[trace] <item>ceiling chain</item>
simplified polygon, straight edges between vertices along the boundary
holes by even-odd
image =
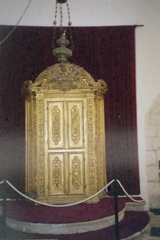
[[[68,4],[67,0],[58,0],[56,1],[55,12],[53,24],[54,25],[53,36],[52,46],[53,50],[55,48],[56,36],[57,22],[58,6],[59,4],[59,10],[60,16],[59,14],[60,20],[60,24],[59,28],[60,32],[60,35],[64,33],[63,32],[67,33],[67,30],[69,30],[69,37],[68,35],[70,43],[71,46],[70,46],[73,51],[74,48],[72,32],[72,27],[71,29],[72,24],[71,20],[69,4]],[[66,3],[68,18],[68,28],[65,28],[64,30],[63,23],[63,13],[62,4],[65,3]]]

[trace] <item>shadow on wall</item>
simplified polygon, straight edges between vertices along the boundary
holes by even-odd
[[[0,181],[5,179],[11,181],[11,183],[17,187],[16,185],[17,181],[19,183],[18,188],[20,191],[24,191],[24,176],[25,168],[24,170],[25,152],[25,140],[23,131],[18,129],[15,129],[11,131],[2,131],[1,134],[0,143],[1,147],[1,151],[0,166],[1,164],[0,173]]]
[[[151,106],[148,110],[145,119],[145,134],[146,150],[145,155],[146,153],[146,159],[147,179],[148,188],[149,206],[151,208],[160,208],[160,174],[159,176],[160,171],[159,167],[160,157],[160,96],[158,96],[153,102]]]

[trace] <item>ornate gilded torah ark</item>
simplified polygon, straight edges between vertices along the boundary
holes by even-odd
[[[102,80],[95,81],[90,74],[83,69],[83,68],[65,61],[64,53],[68,52],[64,46],[60,50],[61,54],[59,54],[60,62],[49,67],[41,73],[36,79],[34,83],[31,81],[25,81],[23,91],[26,97],[26,124],[25,122],[26,130],[26,181],[25,185],[27,193],[35,192],[39,201],[51,203],[61,203],[74,202],[85,199],[98,191],[106,185],[105,135],[104,118],[104,101],[103,96],[107,89],[106,83]],[[90,202],[95,202],[105,196],[105,191],[90,200]]]
[[[63,64],[58,63],[49,67],[38,76],[34,83],[30,81],[25,82],[24,90],[26,97],[26,192],[37,192],[37,200],[50,203],[73,202],[84,199],[94,194],[106,185],[105,141],[104,114],[104,104],[103,95],[107,89],[106,83],[102,80],[96,81],[82,68],[76,65],[68,63]],[[95,202],[100,198],[104,196],[105,192],[90,200]]]

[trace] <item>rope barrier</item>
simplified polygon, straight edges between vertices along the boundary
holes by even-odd
[[[124,188],[119,180],[117,180],[118,183],[128,198],[129,197],[132,201],[137,202],[146,202],[143,200],[137,200],[131,197]]]
[[[13,189],[22,196],[29,200],[34,202],[38,204],[45,205],[43,206],[56,207],[67,207],[77,205],[87,201],[96,196],[101,192],[104,190],[115,181],[113,180],[109,182],[109,183],[96,193],[89,197],[83,200],[73,203],[66,204],[60,205],[49,204],[40,202],[29,197],[22,193],[17,189],[7,180],[6,182],[8,183],[8,186],[9,184],[12,188]]]
[[[112,184],[115,180],[114,178],[113,180],[112,180],[105,186],[100,190],[91,196],[83,200],[73,203],[57,205],[53,204],[49,204],[38,201],[29,197],[21,192],[15,187],[7,180],[6,181],[7,184],[14,190],[23,197],[37,204],[38,204],[51,207],[67,207],[77,205],[85,202],[96,196]],[[119,180],[116,180],[119,185],[128,198],[129,198],[133,201],[139,203],[137,202],[141,203],[139,202],[146,202],[143,200],[137,200],[131,197],[124,188]],[[4,183],[4,180],[0,182],[0,184]]]

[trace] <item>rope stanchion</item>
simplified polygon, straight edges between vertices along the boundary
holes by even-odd
[[[116,240],[120,240],[119,233],[119,228],[118,213],[118,188],[117,190],[118,186],[118,183],[116,179],[115,180],[113,184],[114,188],[114,203],[115,217],[115,232]]]
[[[3,183],[3,205],[2,212],[3,210],[2,223],[2,239],[5,240],[6,240],[6,180],[4,180]]]
[[[100,190],[91,196],[83,200],[73,203],[65,204],[61,204],[57,205],[44,203],[31,198],[26,195],[22,193],[7,180],[6,181],[7,184],[14,190],[23,197],[37,204],[38,204],[51,207],[67,207],[77,205],[85,202],[91,199],[96,196],[110,186],[115,180],[114,179],[112,180],[105,186]],[[117,182],[120,186],[128,198],[129,198],[133,201],[138,203],[142,202],[146,202],[143,200],[137,200],[131,197],[126,191],[119,180],[116,180]],[[3,184],[4,182],[4,180],[0,182],[0,184]]]
[[[18,193],[25,198],[29,200],[34,202],[35,203],[46,206],[53,207],[67,207],[77,205],[87,201],[96,196],[104,190],[114,182],[114,180],[111,181],[105,186],[100,190],[91,196],[85,199],[74,203],[59,205],[49,204],[41,202],[38,201],[29,197],[22,193],[16,188],[7,180],[8,181],[6,181],[9,186]]]
[[[129,198],[133,201],[138,203],[145,202],[144,200],[137,200],[130,196],[124,188],[119,180],[115,179],[114,179],[111,181],[105,186],[100,190],[91,196],[83,200],[77,202],[66,204],[57,205],[44,203],[31,198],[26,195],[22,193],[7,180],[2,180],[0,183],[1,184],[3,184],[3,210],[2,229],[2,240],[6,240],[6,200],[7,202],[6,193],[6,184],[7,184],[15,191],[20,195],[25,198],[39,205],[41,205],[51,207],[67,207],[77,205],[85,202],[96,196],[107,188],[113,183],[114,185],[114,200],[115,218],[115,230],[116,240],[120,240],[119,234],[119,230],[118,211],[118,184],[126,195]]]

